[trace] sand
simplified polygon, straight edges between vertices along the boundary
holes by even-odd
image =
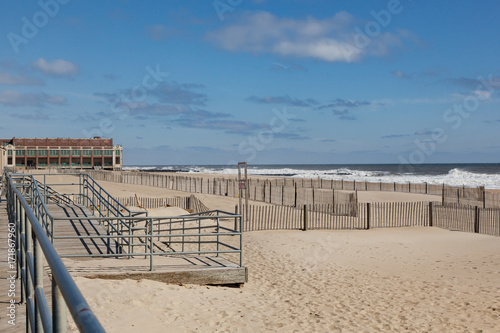
[[[249,282],[242,288],[189,285],[183,286],[171,285],[145,280],[138,281],[126,280],[117,281],[76,278],[76,282],[108,332],[136,332],[147,328],[147,332],[292,332],[296,331],[323,332],[500,332],[500,243],[498,238],[480,235],[447,231],[435,228],[401,228],[363,231],[311,231],[251,232],[245,234],[245,264],[249,269]]]
[[[110,332],[301,332],[500,332],[500,238],[496,237],[431,228],[407,228],[346,231],[279,231],[249,232],[244,234],[244,264],[249,270],[249,281],[243,288],[191,285],[171,285],[145,280],[104,280],[75,277],[77,284],[108,333]],[[100,182],[113,195],[124,196],[139,195],[150,197],[188,194],[151,187]],[[205,195],[196,195],[210,208],[231,207],[238,199]],[[409,200],[413,194],[370,192],[365,200],[386,201],[392,195]]]

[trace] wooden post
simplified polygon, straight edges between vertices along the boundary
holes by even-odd
[[[370,228],[370,221],[371,223],[370,219],[371,215],[370,217],[370,211],[371,205],[372,204],[368,203],[366,205],[367,212],[366,213],[367,218],[366,223],[366,229],[369,230]]]
[[[297,188],[297,184],[298,183],[294,182],[295,191],[294,206],[295,207],[297,207],[297,194],[298,190]]]
[[[474,231],[475,233],[479,233],[479,207],[477,206],[475,206],[474,227]]]
[[[429,202],[429,227],[432,227],[433,225],[433,202]]]
[[[444,186],[443,184],[442,193],[442,205],[444,205],[445,201],[445,191]]]
[[[307,206],[308,205],[304,204],[303,211],[304,216],[303,219],[303,231],[307,231],[308,229],[308,225],[307,210]]]
[[[483,195],[483,208],[486,208],[486,195],[485,188],[484,185],[482,189]]]

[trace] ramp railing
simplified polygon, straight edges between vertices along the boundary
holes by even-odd
[[[153,257],[160,256],[183,255],[213,255],[217,256],[226,255],[230,257],[231,261],[242,266],[242,220],[240,215],[217,210],[177,216],[149,216],[147,211],[132,211],[113,197],[90,176],[85,174],[76,174],[64,175],[78,177],[78,182],[49,183],[51,174],[37,174],[35,179],[25,175],[18,175],[18,177],[26,176],[23,182],[29,182],[34,188],[30,193],[39,193],[38,197],[30,198],[33,208],[54,245],[60,240],[71,240],[82,243],[86,240],[93,242],[101,239],[106,245],[104,250],[99,250],[94,252],[65,254],[60,257],[142,257],[149,258],[149,271],[154,270]],[[93,215],[88,215],[77,217],[55,217],[51,215],[45,203],[56,197],[60,201],[64,199],[83,206],[89,209]],[[102,226],[104,233],[94,234],[88,234],[62,235],[58,230],[58,225],[71,224],[73,220],[79,223],[96,223]],[[65,188],[57,192],[53,189],[60,186]]]
[[[12,248],[15,248],[17,278],[21,280],[21,301],[26,307],[26,332],[67,332],[67,321],[66,308],[69,310],[80,332],[104,332],[103,328],[76,285],[47,235],[46,221],[40,221],[36,214],[46,209],[43,197],[33,176],[19,175],[12,175],[6,172],[5,177],[8,214],[9,218],[9,245],[13,244]],[[52,281],[52,308],[49,307],[47,298],[43,283],[44,269],[44,259],[48,264]]]

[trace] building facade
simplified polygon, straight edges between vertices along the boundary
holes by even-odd
[[[113,145],[113,139],[95,137],[91,139],[48,138],[24,138],[0,139],[0,166],[14,168],[31,168],[42,169],[51,167],[66,168],[90,168],[116,170],[121,170],[123,163],[123,149],[121,145]]]

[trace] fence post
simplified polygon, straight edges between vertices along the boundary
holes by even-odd
[[[474,231],[475,233],[479,233],[479,207],[477,206],[475,206],[475,210],[474,223]]]
[[[366,229],[369,230],[370,228],[370,217],[371,219],[370,212],[371,205],[372,204],[368,203],[366,205],[367,212],[366,213],[367,218],[366,219]]]
[[[307,210],[307,206],[308,205],[304,204],[303,211],[304,216],[303,219],[303,231],[307,231],[308,229],[308,225]]]
[[[486,195],[485,188],[484,185],[482,189],[483,195],[483,208],[486,208]]]
[[[442,193],[442,205],[444,205],[445,201],[445,189],[443,184]]]
[[[298,192],[297,188],[297,184],[294,180],[295,193],[294,202],[294,207],[297,207],[297,190]]]
[[[433,202],[429,202],[429,227],[432,227],[433,225]]]

